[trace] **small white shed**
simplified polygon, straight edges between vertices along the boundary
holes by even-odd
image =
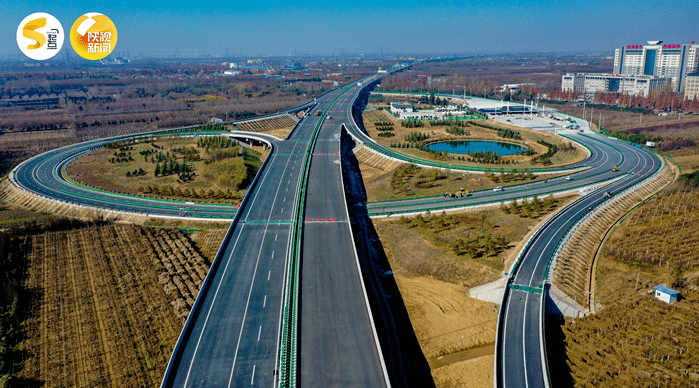
[[[656,298],[667,303],[671,303],[677,301],[678,295],[679,295],[679,291],[671,289],[663,285],[658,286],[654,287],[655,293]]]

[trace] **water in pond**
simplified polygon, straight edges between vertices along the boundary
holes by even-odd
[[[442,152],[446,151],[451,154],[468,155],[469,151],[477,152],[478,151],[482,152],[486,151],[497,152],[498,156],[512,155],[525,150],[524,147],[507,143],[484,141],[447,141],[449,142],[444,142],[429,144],[427,148],[434,151]]]

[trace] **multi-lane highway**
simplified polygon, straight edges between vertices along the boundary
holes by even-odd
[[[377,77],[373,76],[322,95],[302,107],[313,107],[284,141],[258,134],[236,134],[267,142],[273,149],[237,212],[231,207],[197,203],[197,216],[235,219],[231,226],[177,344],[163,382],[164,387],[272,386],[286,380],[298,386],[391,386],[373,320],[352,235],[342,179],[340,136],[344,127],[354,139],[392,158],[411,159],[373,142],[356,124],[352,110],[363,87]],[[511,386],[542,386],[546,381],[540,322],[544,294],[540,292],[553,250],[576,218],[605,199],[599,190],[572,204],[540,230],[511,275],[509,291],[505,295],[499,325],[495,384]],[[571,179],[561,177],[507,188],[502,192],[482,191],[461,199],[438,197],[366,204],[369,215],[403,214],[443,208],[455,208],[574,190],[604,181],[613,182],[604,189],[613,193],[638,182],[657,170],[660,162],[651,152],[587,131],[584,136],[570,130],[569,137],[587,148],[591,155],[584,161],[568,168]],[[151,215],[181,216],[180,202],[107,193],[65,182],[59,171],[76,156],[100,146],[110,139],[64,147],[28,160],[13,171],[13,180],[21,187],[36,194],[73,203]],[[298,298],[298,309],[290,315],[298,327],[294,341],[282,341],[290,300]],[[293,362],[290,380],[281,379],[284,359]],[[298,280],[290,276],[290,268],[300,268]],[[284,358],[282,349],[292,352],[293,357]],[[289,287],[289,279],[298,283],[298,288]],[[620,172],[611,172],[612,165],[619,166]],[[298,258],[291,250],[300,246]]]
[[[221,261],[212,271],[215,275],[204,294],[199,311],[192,315],[171,363],[163,386],[187,387],[254,386],[275,386],[285,369],[279,359],[284,343],[280,342],[285,306],[293,289],[286,284],[296,221],[302,220],[299,300],[298,323],[298,339],[287,351],[293,353],[295,375],[289,378],[299,386],[387,386],[378,342],[373,332],[370,312],[362,294],[362,280],[356,262],[343,193],[339,147],[339,120],[327,119],[325,114],[315,115],[333,108],[333,104],[349,104],[355,91],[344,87],[317,99],[317,106],[300,122],[286,141],[277,143],[275,152],[240,211]],[[304,178],[304,164],[310,162],[305,190],[300,185]],[[299,200],[307,203],[304,214],[295,214]]]

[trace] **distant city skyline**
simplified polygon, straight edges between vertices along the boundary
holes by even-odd
[[[189,55],[271,55],[306,54],[337,55],[343,53],[484,54],[551,52],[607,52],[614,56],[614,48],[630,44],[644,44],[649,40],[660,40],[670,43],[683,44],[699,40],[699,31],[696,27],[696,16],[699,12],[699,2],[668,1],[654,3],[652,8],[644,1],[601,1],[567,2],[548,0],[538,2],[448,1],[430,3],[414,1],[384,3],[363,1],[346,6],[330,5],[314,0],[296,4],[272,2],[250,3],[196,2],[176,0],[171,1],[140,2],[129,0],[120,3],[95,1],[51,2],[28,2],[12,0],[0,3],[0,54],[21,54],[15,39],[18,23],[33,12],[46,12],[56,17],[67,30],[80,15],[89,12],[100,12],[113,19],[120,37],[113,56],[123,55],[128,52],[156,56]],[[61,56],[72,47],[64,45]]]

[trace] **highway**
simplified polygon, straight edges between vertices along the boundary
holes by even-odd
[[[352,106],[361,88],[356,86],[335,103],[321,128],[312,153],[307,191],[307,204],[304,217],[302,268],[300,300],[299,366],[298,385],[304,387],[324,387],[331,386],[354,387],[384,387],[390,385],[380,350],[364,288],[351,230],[344,192],[340,151],[340,139],[343,126],[350,126]]]
[[[366,204],[368,213],[373,216],[386,216],[401,214],[423,212],[428,209],[432,210],[465,207],[490,202],[508,201],[517,198],[530,198],[534,196],[543,197],[551,194],[565,192],[576,192],[581,188],[597,185],[601,182],[612,180],[624,175],[628,170],[628,161],[624,160],[622,153],[606,144],[601,136],[589,132],[585,136],[573,131],[569,131],[568,137],[586,146],[590,152],[590,156],[584,161],[577,164],[582,170],[567,175],[542,181],[504,187],[503,191],[497,192],[491,190],[475,191],[468,197],[463,198],[435,197],[425,197],[412,199],[391,201],[370,202]],[[620,167],[618,172],[610,171],[614,165]]]
[[[550,387],[549,378],[544,346],[544,327],[543,322],[548,271],[553,255],[570,228],[583,216],[608,199],[606,193],[613,195],[648,178],[661,168],[661,160],[651,151],[589,131],[589,127],[579,119],[579,123],[585,130],[582,134],[572,130],[560,132],[588,149],[590,156],[585,160],[571,167],[584,167],[584,170],[543,182],[537,182],[507,187],[501,192],[488,191],[473,192],[471,197],[461,198],[432,197],[365,203],[367,213],[374,217],[416,213],[481,205],[564,192],[576,192],[583,187],[593,191],[568,206],[549,221],[535,234],[509,275],[508,283],[499,314],[496,347],[495,377],[494,382],[495,387]],[[419,165],[429,166],[434,164],[403,155],[379,145],[358,128],[349,131],[355,140],[396,159],[409,160]],[[611,168],[616,165],[620,170],[612,173]],[[596,189],[601,182],[605,187]]]
[[[47,198],[88,206],[143,215],[152,215],[164,217],[178,217],[183,214],[183,206],[188,209],[189,217],[200,218],[211,218],[234,219],[237,210],[232,206],[198,203],[194,205],[176,201],[152,198],[144,196],[138,197],[119,193],[107,192],[74,184],[67,181],[60,175],[60,170],[75,157],[99,148],[105,144],[117,140],[131,138],[131,135],[113,138],[96,140],[77,144],[50,151],[27,160],[14,169],[12,175],[15,183],[24,189]],[[273,137],[253,133],[244,135],[238,132],[237,136],[252,136],[274,147],[277,139]],[[200,136],[211,135],[210,133],[199,133]]]
[[[496,357],[496,387],[549,387],[548,376],[543,346],[543,319],[546,290],[544,286],[550,261],[557,247],[558,242],[562,240],[570,227],[582,217],[605,200],[605,192],[616,193],[643,180],[659,169],[661,162],[657,156],[651,152],[621,142],[615,145],[620,148],[626,157],[625,168],[628,176],[580,199],[567,207],[548,222],[537,234],[525,251],[516,269],[511,275],[500,312]]]
[[[240,209],[212,204],[196,204],[196,216],[229,219],[233,221],[172,355],[162,387],[276,386],[280,384],[283,320],[291,291],[287,283],[293,265],[291,248],[299,237],[298,346],[292,350],[296,374],[291,375],[292,385],[305,387],[332,386],[389,387],[397,370],[387,370],[383,352],[395,352],[396,343],[382,352],[382,341],[394,341],[377,335],[368,295],[354,242],[345,195],[340,139],[343,129],[358,141],[392,157],[406,159],[403,155],[374,143],[360,128],[352,111],[363,88],[377,77],[362,79],[362,86],[353,83],[324,94],[303,107],[313,107],[285,140],[239,132],[232,135],[255,137],[273,148],[243,201]],[[575,190],[605,182],[612,183],[569,206],[540,230],[515,268],[501,308],[496,359],[496,385],[501,386],[543,386],[547,376],[541,349],[541,316],[544,292],[540,292],[553,250],[576,218],[604,200],[603,191],[617,192],[640,181],[658,169],[660,160],[648,151],[585,130],[584,136],[570,130],[567,135],[590,150],[590,157],[572,167],[571,180],[563,177],[506,188],[503,192],[482,191],[461,199],[437,197],[365,204],[367,213],[373,216],[406,214],[443,208],[456,208]],[[14,169],[12,176],[16,185],[42,196],[73,203],[141,214],[176,217],[181,215],[181,202],[103,192],[66,182],[59,173],[62,166],[74,157],[115,139],[104,139],[65,147],[34,157]],[[619,166],[620,172],[611,172],[611,165]],[[301,228],[300,236],[295,235],[296,226]],[[403,381],[398,386],[412,385]]]

